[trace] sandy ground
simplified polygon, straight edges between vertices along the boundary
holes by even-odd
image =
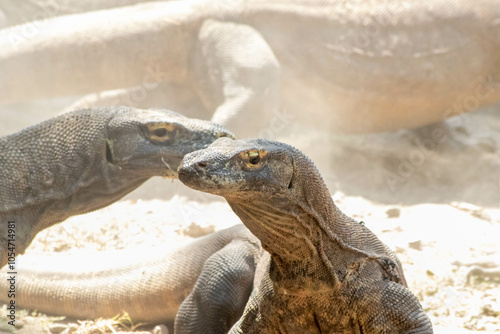
[[[279,134],[279,138],[300,148],[316,162],[326,181],[338,206],[349,215],[362,221],[396,252],[403,264],[410,288],[418,297],[439,333],[500,332],[500,281],[467,275],[472,268],[465,265],[485,259],[500,262],[500,108],[492,108],[450,120],[449,138],[442,143],[424,146],[417,144],[414,132],[402,131],[395,133],[360,136],[339,136],[303,130],[300,124],[289,124],[287,132]],[[120,202],[96,212],[71,218],[40,233],[27,251],[27,256],[34,252],[68,252],[83,251],[94,252],[135,247],[144,244],[160,247],[184,244],[193,238],[239,223],[238,219],[220,199],[186,189],[180,182],[155,178]],[[25,325],[18,333],[54,333],[68,330],[67,321],[58,322],[45,316],[20,313],[20,319]],[[15,122],[15,114],[3,113],[3,133],[12,132],[24,127]],[[108,322],[78,324],[81,333],[108,329]]]

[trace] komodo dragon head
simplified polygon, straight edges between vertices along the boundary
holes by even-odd
[[[262,242],[265,249],[272,253],[288,253],[292,258],[315,252],[306,238],[287,238],[287,245],[280,241],[285,235],[294,234],[309,235],[311,229],[328,229],[337,216],[337,211],[328,190],[314,164],[298,150],[286,144],[263,139],[235,140],[220,138],[206,149],[186,155],[178,171],[180,181],[191,188],[223,196],[231,207],[244,223]],[[282,246],[286,246],[286,251],[275,249]]]
[[[204,148],[220,137],[233,137],[231,133],[223,127],[212,122],[188,118],[175,112],[164,109],[145,110],[128,107],[102,107],[66,113],[0,139],[0,186],[0,213],[49,202],[66,211],[75,211],[69,215],[90,211],[110,204],[132,191],[152,176],[177,177],[177,168],[185,154]]]
[[[208,121],[191,119],[169,110],[144,110],[127,107],[102,107],[66,113],[0,139],[0,221],[10,220],[19,222],[16,233],[17,251],[20,255],[38,232],[71,216],[96,210],[111,204],[138,187],[153,176],[177,177],[177,168],[185,154],[204,148],[220,137],[232,137],[231,133],[221,126]],[[6,263],[6,235],[0,235],[0,267]]]
[[[108,124],[106,144],[106,157],[108,162],[126,169],[149,173],[148,177],[153,176],[162,176],[172,178],[177,178],[177,169],[184,155],[193,151],[205,148],[220,137],[234,137],[227,129],[220,125],[207,121],[188,118],[178,113],[164,109],[151,109],[147,110],[123,108],[127,111],[116,113]]]
[[[255,194],[260,197],[265,197],[265,193],[286,195],[292,187],[293,167],[293,158],[284,151],[280,144],[262,139],[236,141],[223,138],[215,142],[206,150],[195,152],[186,156],[179,170],[179,177],[183,183],[192,188],[219,195],[235,200],[242,198],[247,199]]]

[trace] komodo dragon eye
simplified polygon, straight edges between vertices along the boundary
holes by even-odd
[[[171,123],[160,122],[158,123],[151,123],[147,124],[147,128],[149,132],[149,136],[152,140],[159,141],[166,141],[170,139],[171,138],[170,133],[174,131],[175,125]]]
[[[268,153],[266,150],[262,149],[252,149],[240,153],[240,156],[245,166],[246,167],[250,169],[256,169],[260,167],[266,162],[266,158]]]

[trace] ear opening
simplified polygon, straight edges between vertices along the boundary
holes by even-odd
[[[290,156],[291,160],[292,171],[290,179],[288,186],[288,189],[292,189],[293,187],[294,172],[295,170],[294,160],[292,156],[291,157]]]
[[[113,158],[112,149],[111,149],[109,140],[106,140],[106,159],[108,163],[113,163]]]

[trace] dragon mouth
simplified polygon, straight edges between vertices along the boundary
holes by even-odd
[[[198,171],[185,168],[184,169],[182,165],[178,170],[177,173],[179,180],[189,186],[193,183],[194,183],[200,179],[200,174]]]
[[[181,163],[181,164],[177,171],[178,177],[180,181],[188,187],[193,189],[198,190],[204,189],[205,191],[206,186],[203,181],[204,179],[204,174],[202,170],[201,170],[195,165]]]
[[[181,182],[183,182],[183,183],[188,181],[189,179],[189,174],[185,172],[178,172],[178,177]]]

